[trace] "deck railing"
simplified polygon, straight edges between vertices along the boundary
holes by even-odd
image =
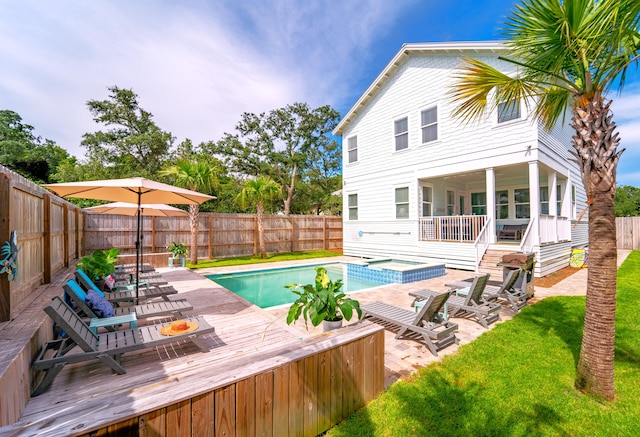
[[[553,243],[561,241],[567,241],[571,239],[571,223],[569,219],[565,217],[550,216],[546,215],[541,215],[539,218],[540,242],[541,244],[548,243]]]
[[[475,242],[476,254],[476,272],[480,271],[479,270],[480,263],[486,251],[490,244],[490,240],[488,230],[491,219],[487,219],[478,236]]]
[[[420,241],[450,241],[467,242],[471,243],[475,242],[482,230],[486,226],[487,220],[487,215],[461,215],[457,216],[445,216],[421,217],[419,221],[419,231]]]

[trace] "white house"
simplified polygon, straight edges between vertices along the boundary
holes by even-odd
[[[543,276],[568,265],[572,246],[585,246],[588,241],[586,216],[578,223],[576,217],[587,204],[578,166],[570,156],[572,130],[567,121],[550,132],[533,120],[526,102],[503,102],[482,121],[466,125],[451,115],[456,105],[449,94],[455,71],[464,56],[478,58],[509,74],[515,71],[513,65],[497,58],[507,51],[501,42],[406,43],[344,117],[333,132],[343,138],[344,254],[353,256],[414,258],[445,263],[447,267],[480,271],[495,268],[502,254],[520,251],[535,254],[535,276]]]

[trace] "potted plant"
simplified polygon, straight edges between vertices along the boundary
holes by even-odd
[[[76,269],[82,269],[92,280],[100,282],[105,280],[104,279],[109,275],[115,272],[115,265],[118,260],[118,256],[120,252],[120,248],[112,248],[108,250],[96,250],[90,255],[84,256],[76,265]]]
[[[316,267],[315,284],[292,284],[285,286],[298,296],[297,300],[291,305],[287,317],[287,323],[290,324],[302,316],[305,320],[305,325],[308,329],[307,321],[311,321],[313,326],[317,326],[322,322],[324,332],[340,327],[343,319],[350,320],[354,311],[358,314],[358,319],[363,315],[358,301],[350,298],[342,291],[343,280],[332,281],[329,277],[325,267]]]
[[[188,253],[188,247],[183,243],[173,241],[168,247],[168,251],[172,253],[172,258],[169,258],[169,266],[172,267],[174,266],[174,262],[176,259],[179,260],[181,266],[185,268],[186,257]]]

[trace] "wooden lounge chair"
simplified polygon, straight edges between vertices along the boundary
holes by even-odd
[[[484,296],[486,300],[504,299],[510,304],[515,313],[519,312],[519,309],[527,305],[527,300],[529,297],[525,288],[519,290],[514,287],[520,275],[525,274],[523,270],[519,269],[511,269],[508,273],[503,282],[500,286],[487,286],[485,290]]]
[[[31,396],[36,396],[42,393],[49,385],[66,364],[95,360],[99,360],[119,374],[125,374],[126,370],[119,363],[121,354],[134,352],[164,344],[184,340],[189,340],[199,347],[201,351],[206,352],[210,349],[200,337],[205,334],[214,332],[214,328],[209,325],[203,317],[192,317],[183,319],[191,323],[197,323],[197,330],[176,335],[166,336],[160,333],[161,326],[152,324],[133,329],[98,334],[94,334],[81,319],[60,297],[55,296],[50,305],[46,307],[45,311],[53,320],[69,336],[62,339],[46,343],[33,364],[32,369],[44,377],[33,392]]]
[[[451,344],[459,342],[454,333],[458,328],[457,324],[444,320],[439,313],[452,292],[430,294],[424,305],[417,314],[413,311],[379,302],[370,303],[362,306],[363,316],[378,320],[399,328],[396,338],[400,338],[406,333],[415,333],[421,335],[430,351],[437,356],[437,351]]]
[[[501,308],[501,304],[494,302],[486,302],[483,297],[483,294],[489,278],[488,274],[477,277],[475,277],[471,283],[466,282],[455,283],[463,286],[453,286],[452,288],[457,288],[447,301],[449,317],[454,317],[459,314],[469,314],[474,315],[483,327],[488,328],[488,324],[500,319],[499,312]],[[421,290],[417,291],[408,294],[419,299],[427,299],[433,292],[426,290]]]
[[[497,231],[497,240],[521,240],[524,231],[523,229],[523,225],[510,225],[506,224],[508,225],[504,225],[502,229]],[[524,225],[524,226],[526,230],[526,225]]]
[[[85,291],[92,289],[103,296],[111,302],[132,302],[136,300],[136,291],[128,289],[104,292],[80,269],[75,271],[75,276],[77,281]],[[171,286],[162,286],[160,287],[139,287],[137,299],[140,301],[144,301],[156,298],[161,298],[169,302],[169,295],[177,294],[177,290]]]
[[[161,316],[170,316],[182,319],[184,311],[189,311],[193,309],[192,305],[187,300],[183,300],[164,301],[152,302],[138,305],[118,306],[114,306],[114,313],[116,317],[128,314],[135,312],[138,320],[146,318]],[[86,292],[74,280],[70,280],[62,287],[80,312],[90,318],[96,318],[98,317],[90,307],[86,304]],[[108,330],[114,330],[114,327],[107,327]]]

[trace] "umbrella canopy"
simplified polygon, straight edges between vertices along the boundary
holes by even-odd
[[[139,177],[132,178],[77,182],[41,185],[62,197],[73,197],[100,200],[135,203],[137,204],[148,203],[191,204],[200,204],[216,197]]]
[[[99,213],[106,214],[133,216],[138,214],[138,205],[133,203],[121,202],[115,202],[113,203],[86,208],[88,210],[94,211]],[[142,216],[163,216],[167,217],[182,216],[188,216],[188,212],[165,204],[140,204],[140,212]]]
[[[208,195],[162,183],[139,177],[134,178],[88,181],[53,184],[43,184],[42,186],[49,189],[60,196],[112,201],[135,203],[137,207],[136,278],[136,303],[138,295],[140,253],[141,205],[146,204],[170,203],[175,204],[200,204],[216,197]]]

